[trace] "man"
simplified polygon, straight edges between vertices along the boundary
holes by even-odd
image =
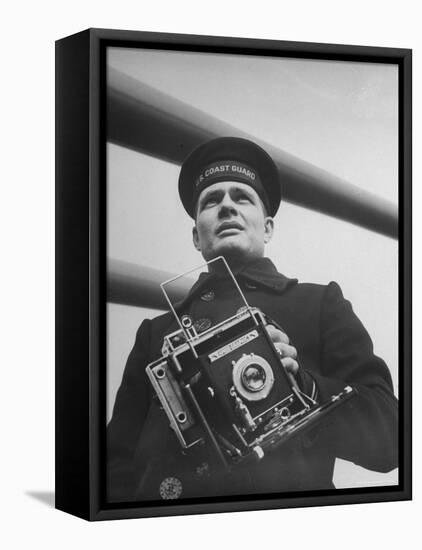
[[[391,377],[385,363],[374,355],[371,339],[335,282],[326,286],[301,283],[280,274],[270,260],[264,256],[264,250],[274,231],[274,220],[281,198],[277,167],[267,153],[251,141],[237,138],[219,138],[197,148],[183,163],[179,180],[179,193],[186,211],[194,219],[193,244],[207,262],[221,255],[227,260],[249,304],[262,310],[275,323],[267,329],[281,357],[283,366],[305,393],[319,402],[324,402],[349,384],[357,390],[357,396],[335,411],[330,422],[322,422],[309,432],[265,455],[261,461],[228,473],[211,469],[205,454],[193,461],[184,454],[157,401],[145,373],[145,367],[160,356],[164,336],[176,330],[178,326],[170,313],[142,323],[126,367],[108,430],[108,499],[114,501],[261,494],[333,488],[332,479],[335,459],[339,457],[376,471],[387,472],[397,467],[397,403],[393,394]],[[180,312],[189,316],[199,332],[231,316],[236,303],[224,277],[217,270],[201,276],[179,307]]]

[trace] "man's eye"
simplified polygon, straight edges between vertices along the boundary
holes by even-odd
[[[239,195],[238,200],[238,201],[243,202],[252,202],[250,197],[247,195]]]
[[[217,203],[217,199],[212,197],[210,198],[205,200],[203,204],[203,208],[215,205]]]

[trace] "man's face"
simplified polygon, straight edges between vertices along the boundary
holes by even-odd
[[[273,219],[266,215],[264,207],[259,196],[253,188],[244,183],[229,181],[222,181],[208,187],[200,194],[197,205],[196,224],[193,230],[193,239],[195,247],[200,250],[206,262],[222,254],[228,260],[243,262],[252,260],[264,256],[264,245],[270,240],[273,230]]]

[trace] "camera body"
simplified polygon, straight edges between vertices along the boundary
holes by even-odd
[[[242,311],[199,335],[188,316],[181,317],[182,328],[164,338],[163,354],[161,358],[147,366],[146,372],[185,455],[199,447],[205,448],[210,458],[214,457],[219,465],[229,469],[250,459],[260,460],[268,450],[276,447],[306,426],[312,424],[321,413],[336,406],[354,392],[349,386],[339,395],[333,396],[330,402],[321,406],[301,391],[293,377],[285,371],[280,356],[267,331],[267,325],[272,323],[259,309],[247,307]]]

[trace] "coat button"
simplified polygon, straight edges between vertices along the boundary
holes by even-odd
[[[211,290],[201,295],[200,299],[205,302],[209,302],[215,299],[215,294],[213,290]]]
[[[162,499],[167,500],[177,499],[181,496],[183,488],[181,482],[178,478],[174,477],[166,477],[161,483],[159,488],[159,492]]]
[[[197,466],[195,472],[198,477],[209,476],[210,474],[209,467],[208,463],[204,462]]]

